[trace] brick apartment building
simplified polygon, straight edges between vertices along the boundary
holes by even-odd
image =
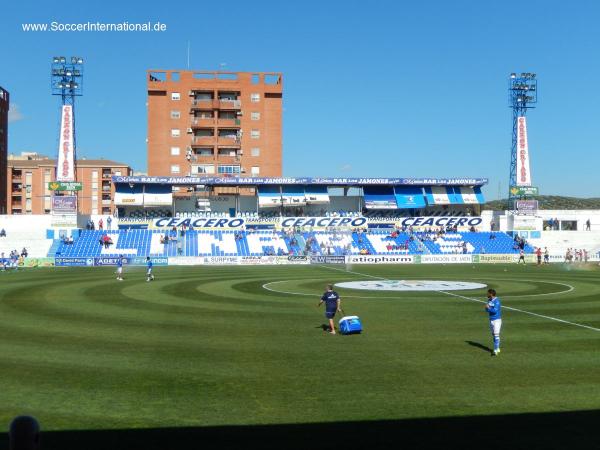
[[[20,156],[9,156],[7,163],[7,182],[4,187],[8,192],[7,198],[8,214],[50,214],[52,193],[48,188],[48,183],[55,180],[56,160],[34,154],[25,153]],[[77,181],[83,184],[82,190],[78,192],[78,209],[81,214],[111,214],[115,212],[114,197],[114,186],[111,181],[112,175],[130,176],[133,170],[126,164],[103,159],[95,160],[80,159],[76,163],[76,175]]]
[[[148,176],[180,176],[193,175],[278,177],[282,175],[282,77],[280,73],[168,71],[152,70],[147,72],[148,107]]]
[[[8,128],[9,95],[9,93],[0,86],[0,173],[2,174],[6,173],[7,168]],[[6,214],[7,210],[7,197],[6,184],[1,182],[0,183],[0,214]]]

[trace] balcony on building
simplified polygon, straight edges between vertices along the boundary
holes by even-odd
[[[217,106],[214,100],[214,93],[211,91],[197,91],[193,90],[189,92],[192,98],[191,105],[193,110],[196,109],[206,109],[211,110]]]
[[[239,127],[241,124],[240,115],[239,117],[240,111],[219,111],[217,125],[220,127]]]
[[[229,148],[225,147],[223,148],[218,148],[218,159],[219,163],[231,164],[236,163],[240,163],[241,158],[242,150],[238,148]]]
[[[196,160],[200,158],[214,159],[214,149],[211,147],[200,147],[198,148],[194,148],[193,151],[193,156],[194,156]]]
[[[191,121],[192,128],[213,127],[215,123],[215,117],[213,111],[195,111]]]
[[[103,169],[102,172],[102,178],[107,179],[112,177],[112,171],[109,169]]]
[[[218,146],[224,146],[239,147],[241,144],[241,130],[233,128],[229,129],[218,129]]]
[[[192,146],[204,146],[211,147],[215,145],[214,129],[210,128],[199,128],[194,131],[192,138]]]
[[[20,170],[13,170],[12,173],[12,182],[15,183],[21,183],[22,181],[22,171]]]
[[[241,108],[240,91],[218,91],[218,105],[219,109],[224,110],[240,110]]]

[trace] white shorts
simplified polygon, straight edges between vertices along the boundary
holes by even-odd
[[[148,268],[147,271],[147,275],[151,275],[152,271],[152,268]]]
[[[490,329],[493,335],[500,335],[500,332],[502,324],[502,319],[497,319],[495,320],[491,320],[490,323]]]
[[[118,267],[117,269],[117,273],[120,274],[121,274],[123,269],[122,267]]]

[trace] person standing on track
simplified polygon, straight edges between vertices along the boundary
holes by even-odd
[[[332,334],[336,334],[333,319],[337,311],[341,311],[341,299],[337,292],[333,291],[333,285],[331,283],[326,286],[327,290],[322,296],[318,305],[316,306],[320,307],[324,302],[326,306],[325,315],[329,322],[330,330],[329,332]]]
[[[502,324],[501,313],[501,304],[500,299],[497,298],[495,289],[488,289],[487,294],[488,301],[486,304],[485,309],[489,315],[490,327],[493,339],[493,347],[492,356],[497,356],[500,352],[500,332]]]

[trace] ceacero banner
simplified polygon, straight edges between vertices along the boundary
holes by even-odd
[[[340,227],[355,228],[362,227],[367,225],[368,219],[364,217],[291,217],[287,218],[282,218],[279,225],[283,228],[296,227],[308,227],[319,228]]]
[[[152,221],[149,228],[156,229],[170,229],[173,227],[179,228],[184,226],[189,229],[191,226],[195,229],[205,228],[212,229],[243,229],[246,221],[242,218],[159,218]]]
[[[524,116],[517,117],[517,175],[516,173],[517,186],[531,186],[530,159],[529,160],[528,142],[526,120]]]
[[[73,112],[72,105],[62,105],[60,136],[59,139],[58,164],[56,174],[56,181],[66,182],[75,181],[74,162],[74,144],[73,121]]]
[[[418,227],[446,227],[450,226],[465,227],[478,227],[484,220],[480,217],[408,217],[406,218],[398,219],[396,223],[401,226],[411,227],[409,226]]]

